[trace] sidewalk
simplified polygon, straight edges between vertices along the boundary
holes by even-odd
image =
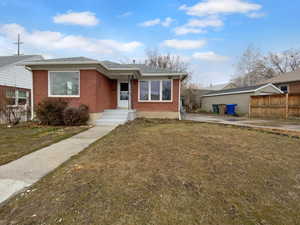
[[[47,147],[41,149],[0,167],[0,203],[12,196],[24,188],[33,184],[47,174],[55,169],[63,163],[86,148],[94,142],[107,134],[115,128],[115,126],[97,126],[67,139]]]

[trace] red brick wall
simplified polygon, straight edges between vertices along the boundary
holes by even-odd
[[[173,91],[172,102],[138,102],[138,80],[133,80],[132,83],[132,93],[133,97],[132,102],[132,108],[137,110],[140,111],[157,111],[157,112],[161,111],[178,112],[179,88],[179,79],[175,79],[174,81],[173,79]]]
[[[106,109],[113,109],[117,108],[117,80],[112,80],[103,75],[99,75],[101,76],[97,76],[97,88],[96,103],[97,101],[96,108],[98,112],[100,112],[104,111]]]
[[[297,94],[295,93],[299,94],[300,92],[300,82],[292,82],[294,83],[290,83],[289,86],[289,93],[293,94]]]
[[[90,113],[94,113],[101,112],[105,109],[110,109],[116,107],[116,97],[114,97],[116,94],[116,87],[114,90],[114,86],[116,86],[116,81],[111,80],[106,77],[95,70],[80,70],[80,97],[76,98],[59,98],[68,102],[72,106],[77,106],[81,104],[85,104],[89,106]],[[33,72],[33,86],[34,104],[36,105],[44,99],[48,98],[48,70],[37,70]],[[51,97],[50,99],[56,99]]]

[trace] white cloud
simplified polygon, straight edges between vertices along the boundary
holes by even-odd
[[[169,27],[175,20],[169,17],[168,17],[166,18],[165,19],[165,20],[161,22],[161,25],[165,27]]]
[[[204,40],[181,40],[173,39],[171,40],[165,40],[162,44],[163,46],[178,49],[195,49],[203,47],[206,43],[206,41]]]
[[[252,13],[251,13],[247,15],[248,17],[256,19],[261,18],[266,16],[266,14],[262,12],[254,12]]]
[[[53,18],[54,23],[64,24],[68,24],[86,26],[93,26],[97,25],[100,21],[97,18],[93,12],[88,11],[80,12],[76,12],[68,11],[67,13],[63,14],[59,14],[54,17]]]
[[[43,31],[37,30],[30,32],[23,27],[17,24],[7,24],[0,26],[0,33],[6,38],[12,41],[16,39],[16,33],[21,33],[22,41],[26,43],[26,45],[37,49],[48,50],[48,51],[65,49],[82,51],[100,54],[112,54],[118,52],[131,52],[141,46],[142,46],[142,43],[136,41],[128,42],[119,42],[114,40],[104,39],[92,39],[77,35],[67,35],[59,32],[47,31]]]
[[[159,25],[161,25],[165,27],[169,27],[175,20],[170,17],[167,17],[163,20],[159,19],[159,18],[151,20],[146,21],[139,24],[139,26],[145,27],[149,27]]]
[[[176,27],[174,30],[175,34],[178,35],[183,35],[192,33],[193,34],[205,33],[206,31],[202,29],[209,27],[220,27],[224,25],[223,21],[218,18],[214,17],[207,17],[209,18],[201,19],[190,19],[187,23],[182,26]]]
[[[206,33],[205,32],[205,31],[201,29],[197,28],[193,28],[184,26],[179,26],[181,27],[176,27],[174,30],[175,34],[178,35],[194,34]]]
[[[157,25],[161,23],[161,21],[158,17],[157,19],[146,21],[139,24],[140,26],[144,27],[148,27]]]
[[[186,26],[191,27],[199,27],[203,28],[208,27],[220,27],[224,25],[223,21],[221,19],[217,18],[206,18],[204,19],[193,19],[189,20]]]
[[[230,57],[218,55],[215,53],[211,51],[208,52],[198,52],[194,53],[192,57],[195,59],[206,61],[227,61],[229,58]]]
[[[127,12],[126,12],[118,16],[118,17],[122,18],[123,17],[128,17],[132,15],[133,13],[129,11]]]
[[[252,11],[256,11],[261,9],[262,7],[261,5],[247,2],[243,0],[206,0],[201,2],[200,2],[190,7],[186,6],[188,5],[183,5],[178,9],[186,11],[187,14],[193,16],[205,16],[222,14],[243,13],[248,13]]]

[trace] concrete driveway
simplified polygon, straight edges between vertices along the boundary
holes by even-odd
[[[197,121],[201,122],[216,123],[231,125],[241,126],[245,127],[260,128],[274,129],[278,130],[296,132],[300,132],[300,120],[298,121],[294,121],[272,120],[249,119],[244,117],[240,117],[222,116],[206,114],[186,114],[182,119],[189,120]]]

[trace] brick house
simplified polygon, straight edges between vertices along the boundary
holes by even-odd
[[[73,106],[84,104],[89,106],[90,114],[92,122],[98,121],[105,116],[112,116],[107,114],[117,109],[132,113],[138,117],[173,118],[180,118],[180,97],[181,81],[186,78],[187,74],[174,72],[166,69],[155,68],[140,64],[123,64],[107,61],[100,61],[82,57],[76,57],[72,58],[67,58],[44,60],[39,60],[26,63],[26,68],[32,72],[33,82],[33,106],[45,99],[50,98],[50,99],[57,98],[63,99]]]
[[[297,70],[293,72],[291,72],[285,73],[264,82],[267,83],[271,83],[275,85],[284,92],[286,93],[293,94],[300,94],[300,69]]]

